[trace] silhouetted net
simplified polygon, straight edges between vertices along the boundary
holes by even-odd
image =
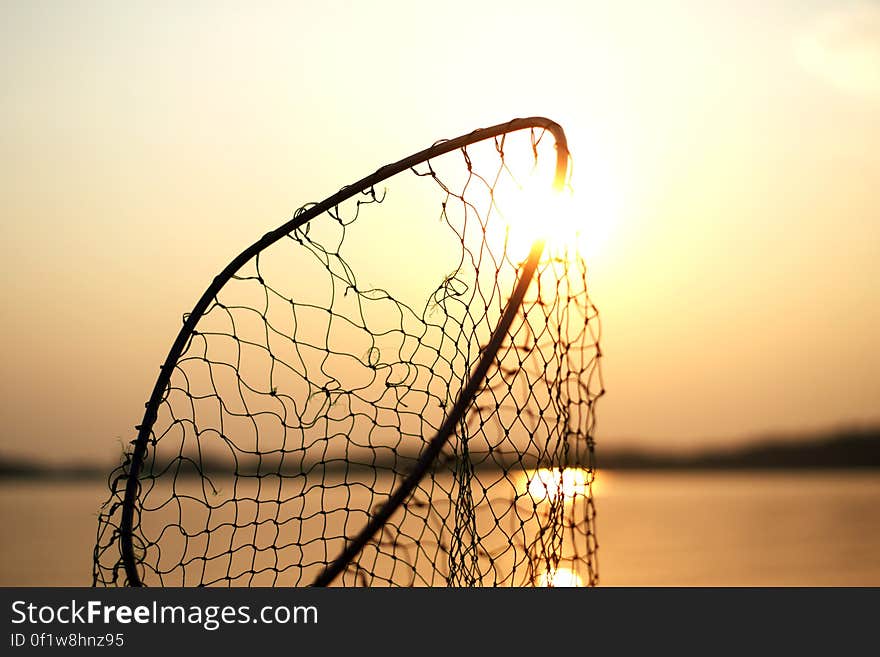
[[[162,399],[139,480],[132,535],[136,568],[146,585],[310,585],[400,483],[453,404],[500,317],[528,250],[516,247],[518,194],[545,161],[555,162],[554,140],[542,131],[524,130],[478,143],[424,162],[314,219],[255,256],[220,290],[192,333]],[[597,313],[588,296],[585,261],[572,247],[564,254],[546,252],[519,312],[485,382],[438,459],[409,498],[333,583],[339,585],[469,586],[592,585],[598,582],[592,489],[594,403],[601,394]],[[111,496],[101,512],[93,573],[96,586],[127,583],[120,551],[120,519],[131,455],[110,478]],[[525,216],[518,221],[541,224],[542,216]]]

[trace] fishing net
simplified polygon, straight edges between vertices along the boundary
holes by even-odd
[[[523,280],[529,246],[548,209],[527,199],[528,188],[548,189],[569,163],[562,129],[546,119],[521,119],[448,141],[382,169],[319,204],[305,205],[285,224],[245,251],[219,275],[186,320],[160,375],[132,449],[110,479],[110,497],[100,514],[93,572],[94,585],[273,585],[534,586],[595,585],[598,579],[592,491],[594,404],[602,392],[597,313],[588,296],[585,261],[573,247],[542,250],[531,280]],[[506,330],[498,329],[519,280],[525,291]],[[463,394],[482,357],[490,365],[469,396]],[[389,502],[409,477],[411,485],[393,508]],[[487,354],[494,333],[501,333],[497,351]],[[447,438],[436,440],[444,424],[453,428]]]

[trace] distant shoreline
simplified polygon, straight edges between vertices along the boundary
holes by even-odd
[[[619,450],[597,448],[595,467],[600,470],[703,471],[741,471],[873,469],[880,468],[880,426],[867,429],[844,429],[795,440],[766,439],[735,448],[709,450],[686,454],[633,449]],[[0,455],[0,480],[45,480],[68,481],[106,480],[117,464],[96,465],[83,463],[52,464]],[[288,463],[281,467],[273,467],[262,459],[262,468],[240,461],[237,471],[243,476],[267,475],[279,472],[285,476],[296,476],[299,472]],[[177,465],[181,476],[193,476],[206,472],[211,476],[233,476],[234,468],[214,462],[203,462],[201,471],[192,465],[183,470]],[[388,471],[407,472],[413,461],[413,457],[398,456],[396,461],[377,461],[374,466]],[[371,466],[346,465],[340,458],[324,464],[311,464],[307,469],[322,468],[342,472],[348,468],[362,470]],[[492,465],[481,465],[478,458],[474,468],[506,469],[508,459],[497,454],[492,460]],[[513,468],[516,460],[512,457],[508,460]],[[534,462],[531,467],[542,467],[542,463]]]

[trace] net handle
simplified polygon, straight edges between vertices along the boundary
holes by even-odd
[[[135,440],[128,472],[120,522],[120,551],[129,586],[143,585],[138,571],[133,539],[135,506],[140,493],[139,480],[159,408],[174,369],[200,319],[223,286],[254,256],[314,218],[395,175],[433,158],[476,143],[518,130],[539,128],[549,131],[554,137],[557,154],[554,188],[562,190],[567,172],[569,156],[566,137],[562,128],[558,123],[543,117],[517,118],[488,128],[479,129],[451,140],[440,141],[428,148],[379,169],[300,213],[295,214],[292,219],[266,234],[236,257],[212,281],[185,320],[163,364],[145,409],[141,424],[137,425],[138,434]]]
[[[519,310],[526,292],[530,285],[544,248],[544,240],[539,238],[533,244],[513,294],[508,301],[503,314],[466,385],[460,393],[454,406],[437,433],[420,455],[413,469],[389,499],[373,516],[361,532],[350,542],[339,556],[315,580],[312,586],[327,586],[340,574],[410,495],[421,480],[446,443],[470,405],[484,381],[491,365]]]

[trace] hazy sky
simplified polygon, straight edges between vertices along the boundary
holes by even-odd
[[[880,307],[880,2],[540,2],[359,2],[289,3],[0,1],[0,198],[3,257],[0,452],[49,457],[115,458],[120,438],[129,439],[181,320],[216,273],[240,250],[289,217],[295,208],[437,140],[519,116],[546,115],[565,126],[574,158],[576,190],[594,200],[596,237],[590,250],[592,294],[602,314],[607,394],[599,406],[598,444],[708,445],[760,434],[880,420],[880,353],[876,341]]]

